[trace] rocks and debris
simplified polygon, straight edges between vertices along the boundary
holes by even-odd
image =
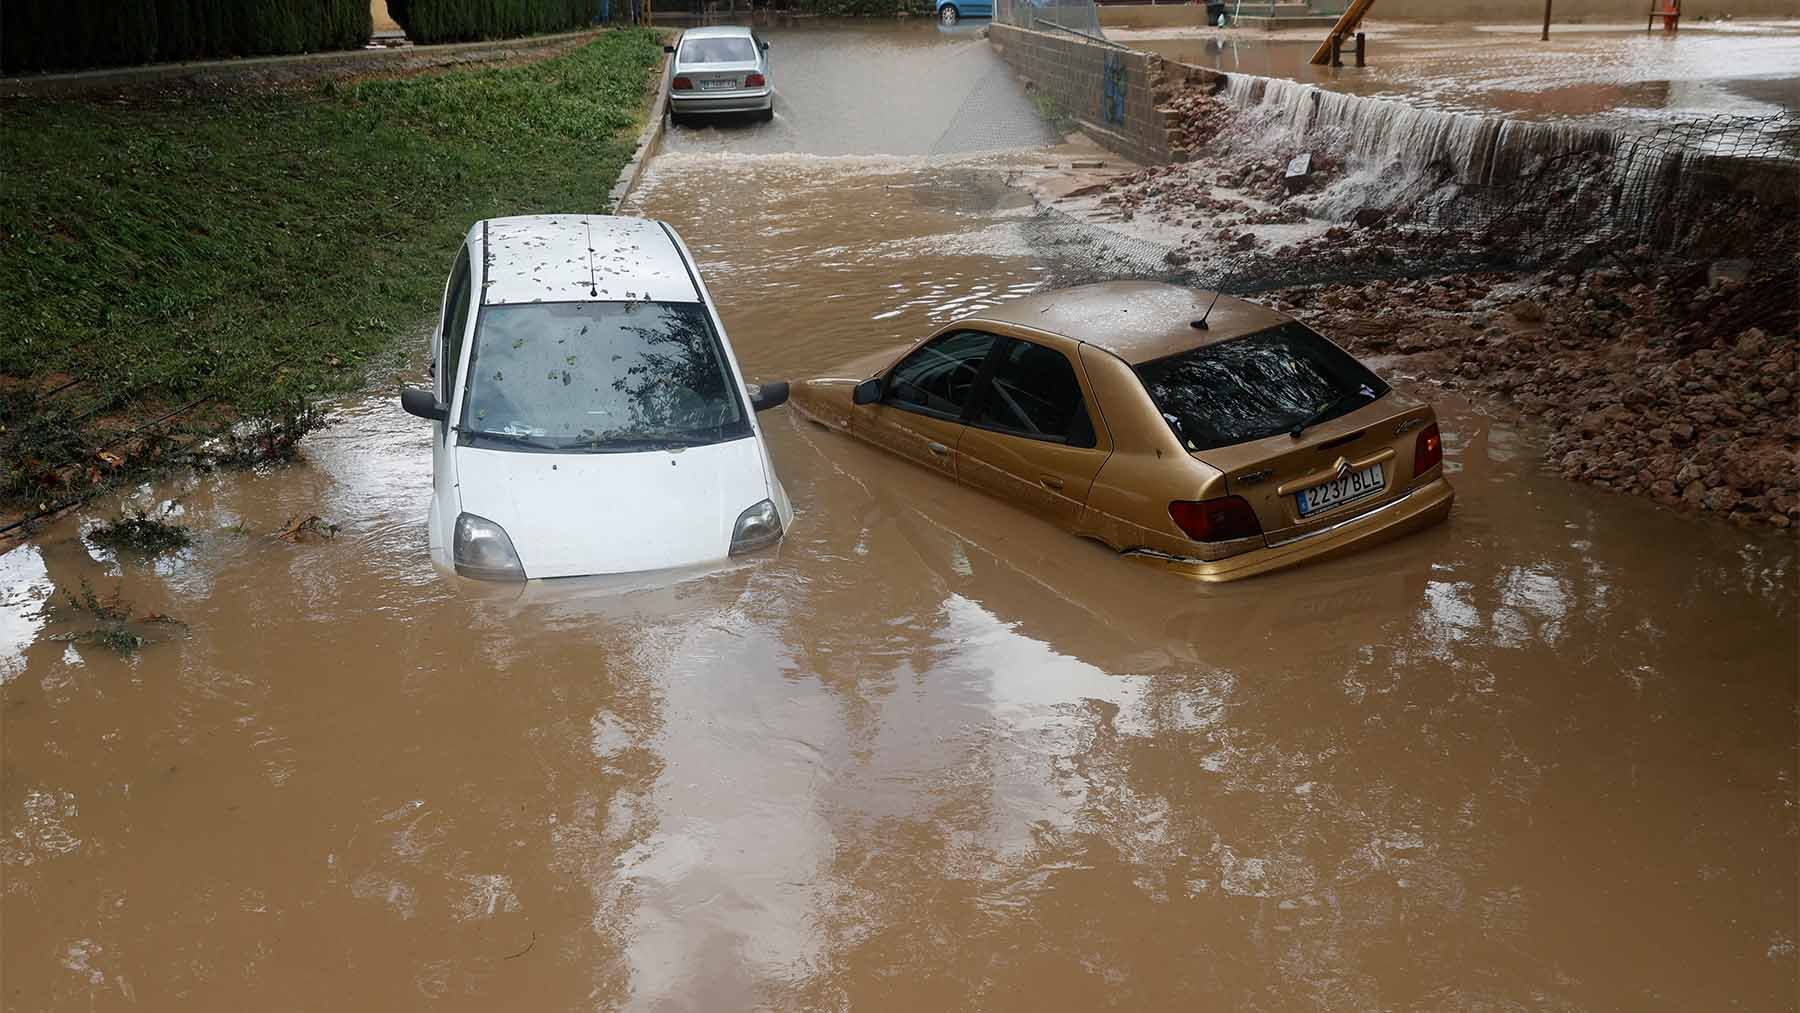
[[[1446,387],[1494,396],[1546,425],[1545,459],[1566,478],[1654,499],[1676,509],[1717,514],[1739,524],[1789,528],[1800,524],[1800,414],[1795,411],[1797,333],[1794,292],[1800,289],[1800,271],[1764,267],[1744,280],[1706,286],[1707,268],[1699,265],[1684,276],[1618,267],[1572,275],[1453,274],[1442,278],[1308,286],[1272,293],[1274,304],[1308,320],[1358,354],[1411,355]],[[1533,294],[1523,298],[1498,294],[1497,289],[1522,287]]]
[[[1177,92],[1163,108],[1170,115],[1174,117],[1174,130],[1170,143],[1177,161],[1195,157],[1206,152],[1221,133],[1237,123],[1236,111],[1207,87],[1188,87]]]

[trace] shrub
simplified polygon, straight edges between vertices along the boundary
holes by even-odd
[[[373,29],[368,0],[6,0],[0,7],[0,69],[7,73],[129,65],[180,60],[348,49],[365,45]]]
[[[594,0],[405,0],[399,3],[389,2],[389,11],[414,43],[428,44],[511,37],[567,30],[587,25],[598,8]]]
[[[134,510],[115,521],[101,523],[90,532],[89,537],[95,544],[118,551],[122,550],[149,557],[153,557],[185,547],[191,543],[191,533],[187,527],[165,520],[166,515],[173,511],[175,504],[171,502],[160,517],[143,510]]]

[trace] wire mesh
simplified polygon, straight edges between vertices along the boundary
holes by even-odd
[[[1090,0],[994,0],[993,17],[995,22],[1027,29],[1074,32],[1104,41],[1105,36],[1099,17],[1097,5]]]

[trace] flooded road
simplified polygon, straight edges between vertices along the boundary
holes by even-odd
[[[252,475],[202,475],[155,488],[198,533],[194,546],[154,564],[115,559],[83,541],[105,503],[0,558],[0,991],[7,1009],[789,1010],[794,1009],[1793,1009],[1796,963],[1796,577],[1793,541],[1695,521],[1542,474],[1528,429],[1456,399],[1438,402],[1458,507],[1447,525],[1355,556],[1237,584],[1206,587],[1135,565],[916,467],[779,412],[766,418],[771,452],[799,516],[780,549],[720,572],[498,587],[444,579],[428,563],[429,428],[400,413],[389,384],[305,442],[308,464]],[[808,125],[797,89],[857,74],[860,41],[840,36],[818,76],[777,78],[787,122],[674,131],[637,199],[693,247],[751,379],[803,378],[1040,283],[1050,270],[1005,171],[1059,156],[939,142],[960,117],[895,125],[892,146]],[[40,602],[83,582],[184,622],[131,656],[52,640],[81,622]],[[912,24],[867,45],[961,48],[956,80],[987,80],[987,51]],[[302,512],[343,525],[335,540],[296,546],[268,536]],[[1407,387],[1404,363],[1376,364]],[[779,55],[800,41],[773,30]]]

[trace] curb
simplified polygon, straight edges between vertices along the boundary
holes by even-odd
[[[670,83],[670,55],[664,52],[658,71],[658,89],[650,108],[648,121],[638,137],[635,152],[623,167],[608,197],[609,212],[616,215],[622,213],[648,162],[657,153],[667,120],[666,112]]]
[[[287,83],[351,77],[358,75],[493,61],[558,47],[571,48],[598,37],[606,28],[523,38],[439,45],[341,51],[164,64],[0,78],[0,98],[61,98],[178,86],[219,87],[224,85]]]

